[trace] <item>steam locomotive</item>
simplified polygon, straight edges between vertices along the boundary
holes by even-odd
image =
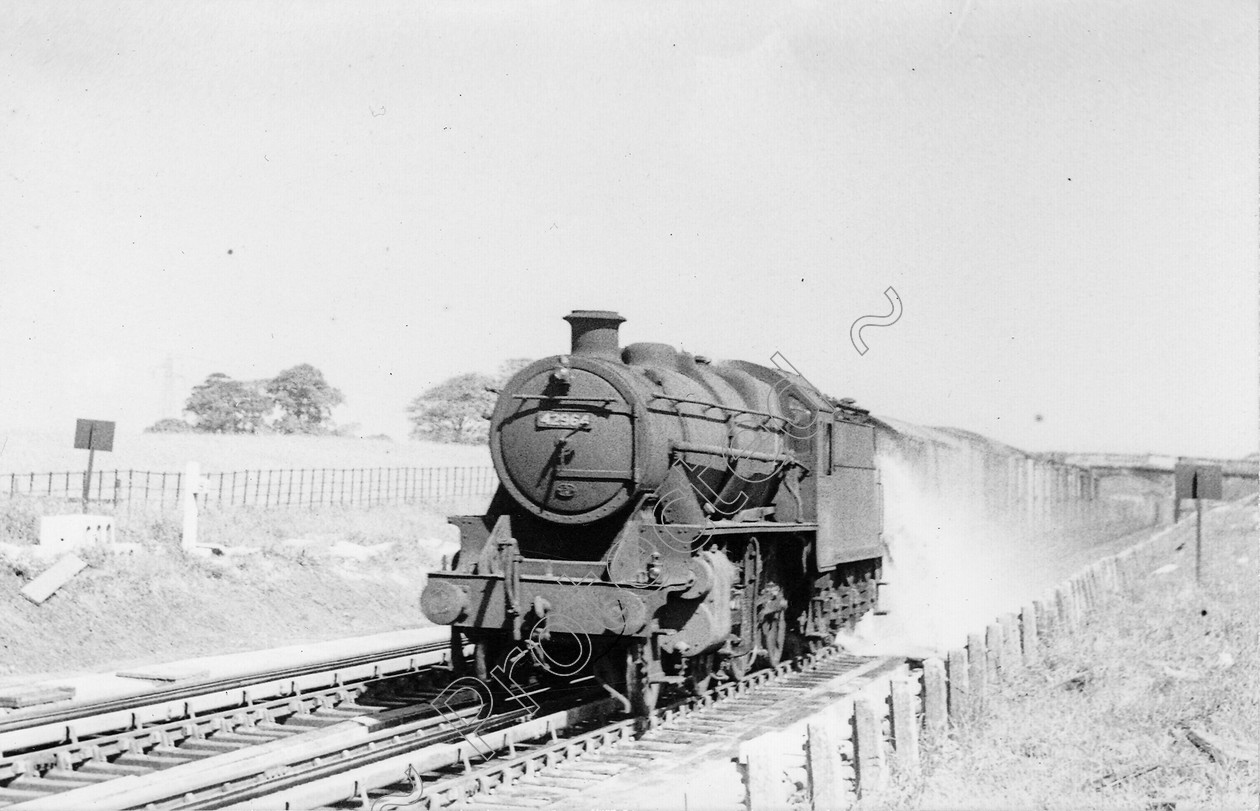
[[[576,311],[565,317],[573,330],[570,352],[536,361],[516,374],[499,393],[490,424],[490,449],[500,484],[485,515],[451,517],[461,534],[460,551],[448,568],[431,574],[420,599],[423,612],[433,623],[451,626],[455,668],[498,684],[521,683],[524,670],[562,681],[593,676],[639,715],[651,711],[665,685],[697,690],[714,678],[740,677],[752,667],[777,665],[787,652],[824,645],[875,607],[882,562],[882,493],[875,462],[875,420],[850,400],[830,399],[794,370],[692,355],[659,343],[619,344],[620,315],[609,311]]]

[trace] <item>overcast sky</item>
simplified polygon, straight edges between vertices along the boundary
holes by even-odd
[[[347,398],[336,419],[405,437],[407,401],[447,376],[565,350],[571,308],[614,308],[627,317],[622,340],[659,340],[713,356],[767,362],[777,350],[822,388],[903,420],[973,429],[1028,449],[1241,455],[1257,449],[1257,8],[1253,2],[880,2],[764,4],[374,4],[366,11],[345,3],[9,3],[0,4],[0,282],[0,432],[33,426],[72,430],[74,417],[113,419],[134,430],[176,410],[191,386],[213,371],[257,379],[304,361],[319,367]],[[900,322],[863,331],[869,352],[857,354],[848,327],[860,315],[888,313],[887,286],[904,302]]]

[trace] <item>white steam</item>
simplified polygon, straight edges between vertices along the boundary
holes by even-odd
[[[1001,613],[1015,611],[1045,583],[1035,544],[1023,531],[985,515],[980,492],[929,492],[906,461],[897,456],[881,455],[879,462],[884,489],[886,550],[881,607],[889,613],[864,617],[853,634],[842,634],[838,641],[847,649],[861,654],[938,655],[965,643],[967,634],[981,631]]]

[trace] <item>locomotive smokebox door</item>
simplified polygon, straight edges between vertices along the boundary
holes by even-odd
[[[637,491],[636,450],[642,442],[635,421],[639,397],[626,381],[617,332],[624,318],[610,311],[576,311],[565,318],[572,326],[571,353],[533,363],[514,376],[504,389],[491,420],[491,455],[503,486],[523,506],[539,518],[559,524],[583,524],[603,518],[628,506]]]
[[[533,375],[512,385],[514,396],[509,408],[495,415],[492,453],[506,486],[541,517],[559,521],[575,518],[590,519],[593,513],[609,514],[627,503],[634,480],[634,429],[630,405],[614,384],[575,356],[559,378],[560,366],[538,368]],[[564,387],[556,384],[558,378],[566,381]]]

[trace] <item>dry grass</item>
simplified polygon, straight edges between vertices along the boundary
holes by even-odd
[[[19,589],[47,564],[6,556],[0,563],[0,607],[6,619],[0,626],[0,681],[27,681],[33,676],[84,672],[415,627],[427,624],[419,609],[418,596],[440,550],[434,541],[421,540],[396,544],[382,556],[362,561],[312,556],[303,550],[274,546],[252,557],[187,557],[175,551],[153,551],[132,556],[108,555],[94,549],[80,553],[90,566],[43,604],[35,606],[19,596]]]
[[[427,573],[457,545],[458,533],[446,520],[448,514],[483,512],[486,497],[439,504],[361,508],[247,509],[211,510],[202,514],[201,541],[215,544],[257,547],[259,553],[244,557],[186,557],[180,550],[181,516],[177,513],[119,512],[118,539],[142,544],[139,554],[120,556],[89,548],[79,553],[90,566],[45,603],[36,607],[18,595],[23,585],[50,565],[28,546],[35,541],[37,516],[66,505],[29,499],[0,500],[0,537],[12,545],[0,550],[0,610],[7,619],[0,626],[0,682],[43,673],[79,672],[427,625],[417,602]],[[363,560],[330,557],[319,548],[340,542],[369,546],[392,543],[382,554]],[[297,538],[308,543],[284,543]]]
[[[204,472],[262,469],[489,466],[488,448],[483,445],[458,445],[415,441],[278,435],[147,434],[121,432],[115,436],[114,451],[96,453],[95,467],[100,470],[139,470],[181,472],[189,461],[197,461]],[[73,431],[0,431],[0,473],[40,473],[85,470],[88,452],[73,448]]]
[[[1177,530],[1187,542],[1172,561],[1178,568],[1169,574],[1151,576],[1131,593],[1093,612],[1084,627],[1071,637],[1051,640],[1044,666],[1001,684],[978,719],[960,726],[950,738],[928,749],[920,778],[899,778],[888,795],[862,804],[865,808],[1129,809],[1256,808],[1260,791],[1260,769],[1255,762],[1217,762],[1188,741],[1186,730],[1192,728],[1255,748],[1260,725],[1260,551],[1257,547],[1255,499],[1248,506],[1230,505],[1205,515],[1205,575],[1201,587],[1194,580],[1193,525]]]
[[[92,512],[115,515],[118,540],[141,544],[137,555],[119,556],[92,549],[80,552],[90,567],[38,607],[19,597],[21,587],[50,564],[28,547],[38,540],[38,517],[79,511],[78,503],[49,498],[0,498],[0,608],[7,620],[0,624],[0,679],[19,680],[40,673],[77,672],[426,625],[417,603],[426,575],[457,541],[458,532],[446,522],[449,514],[484,512],[488,495],[433,503],[364,507],[206,508],[201,511],[199,541],[212,545],[257,547],[259,553],[245,557],[186,557],[180,550],[181,510],[92,504]],[[179,471],[188,460],[199,461],[205,471],[247,469],[481,466],[490,464],[486,447],[321,437],[122,434],[115,439],[116,452],[97,455],[97,467]],[[72,436],[32,432],[0,436],[0,471],[82,470],[87,455],[70,447]],[[327,556],[321,548],[339,542],[368,546],[392,544],[385,552],[366,560]]]

